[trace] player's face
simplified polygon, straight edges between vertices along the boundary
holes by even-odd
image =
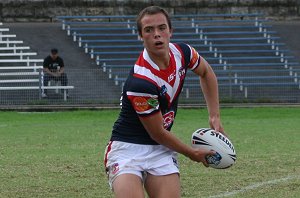
[[[157,13],[159,14],[150,15],[146,15],[142,18],[141,22],[142,28],[142,32],[141,37],[144,43],[144,45],[147,50],[150,54],[157,55],[164,55],[165,53],[169,53],[169,45],[170,39],[172,35],[172,31],[169,27],[166,17],[161,13]]]

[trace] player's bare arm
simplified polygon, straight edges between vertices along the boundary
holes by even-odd
[[[216,76],[213,70],[207,61],[202,57],[201,56],[200,65],[194,70],[193,70],[200,78],[201,87],[207,104],[209,115],[209,121],[210,127],[216,130],[217,131],[224,132],[220,119],[219,105],[219,101],[218,84]]]
[[[205,166],[209,166],[208,165],[205,158],[206,155],[211,155],[215,153],[211,151],[206,151],[199,149],[195,149],[185,144],[176,137],[173,133],[166,130],[163,126],[163,119],[162,115],[159,111],[158,113],[152,115],[145,118],[146,117],[140,117],[140,119],[143,125],[153,140],[154,140],[158,143],[186,156],[193,160],[198,162],[202,162]]]

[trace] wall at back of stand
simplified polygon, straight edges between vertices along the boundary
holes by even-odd
[[[158,5],[168,10],[172,14],[200,14],[215,13],[219,14],[248,13],[263,13],[267,18],[271,18],[273,20],[299,20],[300,16],[300,0],[183,0],[185,1],[179,0],[1,0],[0,5],[0,21],[5,22],[28,22],[32,21],[39,22],[46,22],[57,21],[56,16],[71,15],[135,15],[143,8],[150,5]]]

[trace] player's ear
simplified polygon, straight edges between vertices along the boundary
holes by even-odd
[[[138,35],[138,40],[143,41],[143,37],[142,39],[141,35]]]
[[[172,37],[173,31],[173,29],[168,30],[170,31],[170,37]]]

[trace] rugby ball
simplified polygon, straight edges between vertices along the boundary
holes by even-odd
[[[234,147],[234,146],[230,140],[220,132],[216,132],[214,129],[208,128],[201,128],[193,132],[191,140],[192,147],[204,149],[209,151],[212,150],[216,151],[216,155],[210,155],[206,156],[206,159],[210,167],[218,169],[225,169],[230,167],[235,163],[236,159],[236,153]]]

